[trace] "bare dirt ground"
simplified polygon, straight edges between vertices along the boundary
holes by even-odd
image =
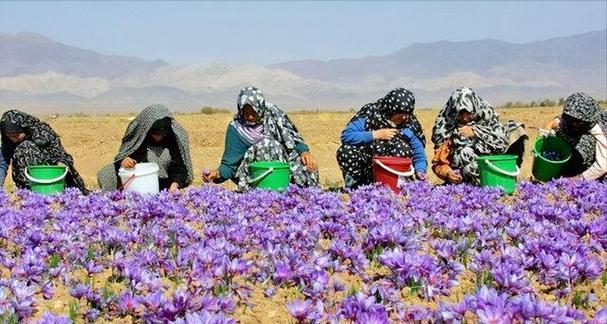
[[[128,124],[130,115],[93,116],[75,116],[60,116],[54,119],[40,116],[52,126],[61,137],[64,147],[74,158],[77,167],[89,188],[94,189],[98,188],[96,173],[101,167],[111,162],[119,147],[121,139]],[[335,158],[335,153],[340,144],[340,133],[354,113],[342,112],[294,112],[289,115],[300,131],[318,162],[322,186],[328,187],[342,184],[342,177]],[[202,185],[201,172],[203,167],[214,168],[218,166],[223,152],[225,132],[228,123],[233,117],[233,113],[218,113],[214,114],[176,114],[176,119],[189,131],[191,151],[196,177],[193,186]],[[561,107],[536,107],[534,108],[512,108],[499,110],[501,121],[511,119],[522,122],[526,125],[530,140],[527,141],[525,159],[522,169],[522,177],[529,178],[531,174],[531,146],[541,127],[551,118],[559,114]],[[420,110],[416,112],[429,142],[435,117],[439,110]],[[429,160],[433,157],[432,144],[428,143],[426,150]],[[429,181],[436,183],[441,182],[429,171]],[[6,185],[10,190],[15,188],[8,176]],[[234,188],[230,181],[223,184],[229,188]]]

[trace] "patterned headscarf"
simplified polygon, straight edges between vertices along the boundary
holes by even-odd
[[[405,113],[410,115],[407,121],[397,126],[400,129],[409,127],[425,146],[425,137],[421,126],[417,118],[413,113],[415,106],[415,97],[411,91],[403,88],[397,88],[392,90],[376,102],[364,105],[350,121],[351,122],[361,118],[366,118],[366,129],[375,130],[385,128],[395,128],[390,118],[396,114]]]
[[[444,108],[440,111],[435,121],[433,128],[432,141],[436,150],[446,139],[452,139],[455,145],[466,145],[471,139],[478,152],[485,153],[490,153],[504,151],[508,145],[508,140],[507,136],[509,129],[517,127],[521,125],[517,123],[508,123],[505,125],[500,124],[498,115],[490,103],[475,94],[473,90],[469,88],[461,88],[454,91]],[[457,117],[461,111],[468,111],[473,115],[473,119],[469,124],[473,129],[475,136],[469,139],[459,135]]]
[[[7,119],[0,125],[0,129],[3,135],[14,133],[20,133],[24,132],[21,126],[17,124],[13,123],[9,120]]]
[[[19,129],[27,134],[27,138],[33,141],[37,146],[47,146],[48,144],[59,140],[59,136],[48,124],[33,116],[18,110],[9,110],[4,113],[0,122],[0,127],[2,130],[2,146],[14,146],[18,145],[13,143],[5,136],[9,133],[8,129]]]
[[[596,138],[586,132],[579,133],[569,128],[567,116],[586,122],[588,130],[598,124],[606,135],[607,133],[607,111],[603,110],[596,101],[586,93],[579,92],[571,95],[566,99],[563,109],[562,123],[556,133],[560,137],[564,139],[579,153],[582,158],[584,166],[589,167],[595,160]]]
[[[564,104],[563,115],[572,117],[588,124],[588,129],[592,128],[599,122],[602,129],[605,130],[604,120],[602,124],[601,122],[601,116],[602,110],[597,102],[589,95],[585,93],[579,92],[571,95],[567,98]],[[562,125],[566,127],[568,125]]]
[[[254,87],[251,86],[241,89],[237,103],[237,112],[232,123],[238,123],[242,125],[246,124],[244,120],[243,110],[246,105],[250,105],[259,116],[261,125],[263,125],[263,132],[264,136],[273,138],[282,144],[288,150],[294,150],[297,143],[304,143],[304,139],[300,136],[296,127],[286,114],[275,105],[266,101],[262,91]]]
[[[152,126],[149,131],[149,133],[157,132],[162,133],[166,135],[172,134],[172,120],[170,117],[166,117],[156,121]]]
[[[68,181],[73,182],[67,185],[78,187],[84,194],[88,192],[81,177],[79,175],[74,166],[74,161],[72,156],[67,153],[60,140],[59,136],[48,124],[33,116],[18,110],[9,110],[4,113],[0,120],[0,128],[5,129],[5,128],[20,129],[26,134],[26,139],[31,141],[42,150],[44,157],[50,164],[63,163],[70,169],[71,175]],[[1,138],[2,146],[9,152],[13,152],[19,144],[9,140],[3,130]],[[36,154],[32,151],[31,154]]]
[[[114,162],[120,161],[133,153],[139,148],[146,138],[149,132],[154,126],[157,121],[165,120],[161,124],[170,120],[170,128],[174,134],[182,159],[187,171],[187,182],[190,183],[193,179],[194,175],[190,155],[189,141],[187,132],[172,116],[167,107],[160,105],[153,105],[146,108],[130,122],[121,143],[118,154],[114,157]]]

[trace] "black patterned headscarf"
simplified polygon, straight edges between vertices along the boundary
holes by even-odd
[[[474,146],[477,151],[482,153],[501,152],[507,149],[508,144],[508,134],[514,129],[522,125],[520,123],[508,122],[501,124],[499,120],[499,116],[491,104],[476,94],[472,89],[464,87],[454,91],[442,110],[438,114],[433,127],[432,141],[436,149],[447,139],[452,139],[455,145],[466,146],[469,141],[473,141]],[[473,118],[469,125],[473,128],[475,136],[470,139],[460,136],[458,130],[458,125],[457,116],[461,111],[466,111],[472,114]]]
[[[571,95],[567,98],[564,104],[563,114],[566,121],[568,116],[580,120],[587,124],[588,129],[592,128],[598,123],[600,123],[601,128],[605,129],[605,122],[601,120],[601,114],[602,110],[597,102],[589,95],[585,93],[579,92]],[[567,128],[567,122],[561,126]]]
[[[425,137],[421,125],[415,115],[413,114],[415,106],[415,98],[413,94],[410,90],[402,88],[397,88],[392,90],[376,102],[364,105],[350,121],[351,122],[361,118],[366,118],[366,128],[372,130],[376,130],[384,128],[410,128],[413,132],[421,141],[425,146]],[[390,119],[393,115],[404,113],[409,114],[408,120],[396,126]]]
[[[164,118],[157,120],[152,126],[149,131],[149,133],[162,133],[166,135],[169,135],[173,133],[172,126],[172,119],[169,117],[164,117]]]
[[[31,152],[31,154],[41,154],[38,160],[44,160],[49,164],[56,164],[60,162],[69,167],[71,173],[66,179],[67,185],[79,188],[84,193],[88,193],[84,183],[74,166],[74,162],[73,158],[65,149],[62,144],[58,134],[45,122],[33,116],[18,110],[9,110],[4,113],[0,120],[0,128],[2,132],[1,140],[3,149],[12,154],[19,144],[11,142],[6,135],[12,131],[23,131],[26,135],[26,139],[30,141],[41,149],[37,152]],[[17,183],[19,180],[13,179],[18,187],[21,188],[27,187],[25,183]]]
[[[245,124],[243,112],[245,106],[250,105],[258,115],[263,126],[263,134],[276,140],[284,146],[289,151],[294,150],[298,143],[304,143],[304,141],[295,125],[289,118],[286,113],[273,104],[266,101],[262,91],[254,87],[250,86],[241,90],[238,97],[237,106],[237,113],[235,114],[233,122]]]
[[[169,111],[167,107],[158,104],[147,107],[132,120],[129,124],[122,139],[118,153],[114,158],[114,163],[122,160],[136,151],[146,139],[149,132],[156,127],[165,131],[165,132],[174,134],[177,145],[187,172],[187,182],[189,183],[193,180],[194,176],[190,153],[189,138],[186,130],[177,122]]]
[[[67,164],[73,163],[70,156],[67,155],[60,142],[59,136],[48,124],[33,116],[18,110],[9,110],[4,113],[0,121],[0,129],[2,129],[2,146],[6,146],[12,148],[19,144],[11,142],[6,135],[10,133],[9,129],[19,131],[26,133],[28,139],[38,146],[51,148],[47,153],[51,154],[53,160]]]
[[[22,127],[18,124],[14,123],[7,119],[0,125],[0,129],[3,135],[10,134],[18,133],[22,133],[24,132]]]
[[[607,133],[607,111],[601,108],[597,102],[589,95],[585,93],[579,92],[571,95],[566,99],[563,108],[562,121],[560,126],[556,133],[560,137],[567,141],[580,155],[585,166],[588,167],[593,164],[596,158],[596,138],[586,132],[598,124],[606,135]],[[587,123],[585,132],[577,132],[570,128],[569,124],[571,117]]]

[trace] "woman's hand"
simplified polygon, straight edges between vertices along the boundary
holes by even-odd
[[[426,181],[427,177],[426,173],[420,172],[416,172],[416,178],[421,181]]]
[[[470,126],[463,126],[458,128],[458,131],[460,135],[465,137],[468,138],[474,136],[474,132],[472,127]]]
[[[179,187],[178,183],[174,182],[170,185],[170,186],[168,190],[169,192],[174,193],[179,191]]]
[[[216,169],[212,170],[205,170],[203,173],[203,181],[207,183],[213,182],[214,180],[219,178],[220,176],[219,171]]]
[[[555,118],[549,122],[544,126],[544,129],[548,130],[552,130],[558,128],[560,124],[560,120],[559,118]]]
[[[454,184],[458,184],[462,182],[463,179],[459,173],[460,172],[455,172],[454,170],[450,170],[447,175],[448,180],[452,183]]]
[[[307,167],[310,172],[315,172],[317,169],[317,162],[309,151],[305,152],[302,152],[300,155],[303,164]]]
[[[390,140],[398,133],[398,129],[391,128],[387,128],[385,129],[381,129],[373,131],[372,132],[373,140]]]
[[[134,168],[137,163],[135,160],[129,157],[127,157],[123,159],[121,163],[121,167],[131,169],[129,168]]]

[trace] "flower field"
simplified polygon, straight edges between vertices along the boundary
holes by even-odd
[[[124,195],[118,192],[83,196],[72,190],[49,198],[21,190],[12,195],[0,193],[0,322],[79,323],[87,322],[184,323],[400,323],[404,322],[561,323],[607,323],[607,187],[606,183],[561,180],[542,185],[521,183],[515,196],[501,197],[499,190],[466,186],[435,186],[420,182],[407,184],[400,196],[383,187],[367,187],[348,194],[292,187],[285,193],[258,191],[240,194],[215,186],[205,186],[173,194],[164,192],[155,196]]]

